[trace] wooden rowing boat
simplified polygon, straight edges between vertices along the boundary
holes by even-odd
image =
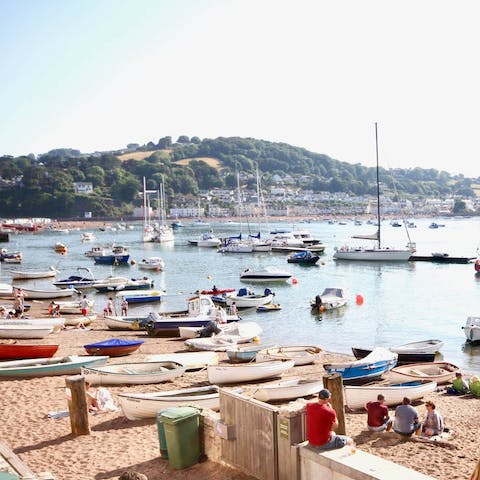
[[[181,375],[185,372],[185,367],[176,362],[138,362],[134,363],[123,363],[111,365],[95,367],[83,367],[81,372],[91,384],[102,385],[126,385],[149,384],[159,383],[171,380]]]

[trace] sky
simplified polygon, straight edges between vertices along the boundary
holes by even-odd
[[[0,0],[0,53],[2,73],[0,77],[0,154],[18,155],[44,153],[55,148],[74,148],[86,152],[123,148],[129,143],[157,142],[162,137],[171,136],[174,141],[181,135],[209,138],[239,136],[291,144],[353,164],[375,166],[375,142],[374,123],[378,123],[380,166],[387,168],[432,168],[470,177],[479,177],[480,89],[478,3],[474,1],[414,0],[87,0]]]

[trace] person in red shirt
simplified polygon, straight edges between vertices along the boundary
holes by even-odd
[[[309,402],[306,406],[306,434],[309,445],[321,450],[330,450],[344,447],[346,445],[352,445],[353,441],[351,438],[343,435],[337,435],[333,430],[338,427],[338,422],[336,412],[331,406],[329,401],[331,396],[330,391],[326,389],[322,389],[319,393],[317,402]]]
[[[378,394],[376,403],[374,400],[366,403],[365,408],[368,414],[367,422],[368,428],[371,431],[381,432],[382,431],[390,431],[393,425],[392,419],[390,419],[388,407],[384,404],[385,402],[385,398],[382,394]]]

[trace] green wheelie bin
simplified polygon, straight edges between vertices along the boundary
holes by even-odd
[[[164,427],[161,416],[164,411],[169,409],[162,409],[157,412],[157,429],[158,433],[159,441],[160,454],[161,458],[168,459],[168,452],[165,434]]]
[[[162,410],[159,414],[160,419],[163,425],[168,453],[169,464],[176,469],[182,469],[190,466],[198,462],[201,452],[199,429],[199,419],[200,413],[197,408],[185,406],[186,407],[174,407]]]

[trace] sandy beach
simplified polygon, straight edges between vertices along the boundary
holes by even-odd
[[[120,411],[90,415],[91,435],[75,437],[71,434],[69,418],[47,419],[48,412],[66,410],[65,376],[19,380],[5,380],[0,382],[0,397],[2,401],[2,422],[0,438],[35,472],[51,471],[57,480],[92,479],[115,479],[128,468],[145,474],[152,480],[168,477],[173,480],[193,477],[215,479],[246,479],[251,477],[208,460],[185,470],[177,471],[170,468],[167,461],[159,458],[159,446],[155,419],[144,421],[128,421]],[[450,439],[443,445],[404,440],[394,433],[373,434],[366,430],[366,416],[364,412],[346,413],[347,433],[354,438],[359,449],[375,454],[442,480],[467,479],[475,467],[480,449],[480,437],[474,432],[480,423],[479,399],[468,396],[459,397],[446,395],[443,388],[431,396],[453,433]],[[147,337],[144,332],[112,332],[107,329],[101,316],[87,329],[66,329],[41,341],[18,341],[22,343],[59,343],[58,356],[85,353],[83,345],[113,337],[124,338],[143,338],[145,342],[138,352],[128,357],[112,358],[112,362],[139,360],[150,354],[184,350],[182,340]],[[205,372],[188,372],[174,381],[157,385],[108,388],[114,399],[117,392],[126,390],[139,391],[167,390],[202,383],[208,384]],[[286,376],[321,377],[324,373],[322,363],[342,358],[336,354],[324,353],[320,361],[314,365],[296,368]],[[46,316],[46,302],[31,301],[30,317]],[[427,411],[422,401],[416,404],[421,419]],[[328,350],[328,345],[320,345],[323,349]]]

